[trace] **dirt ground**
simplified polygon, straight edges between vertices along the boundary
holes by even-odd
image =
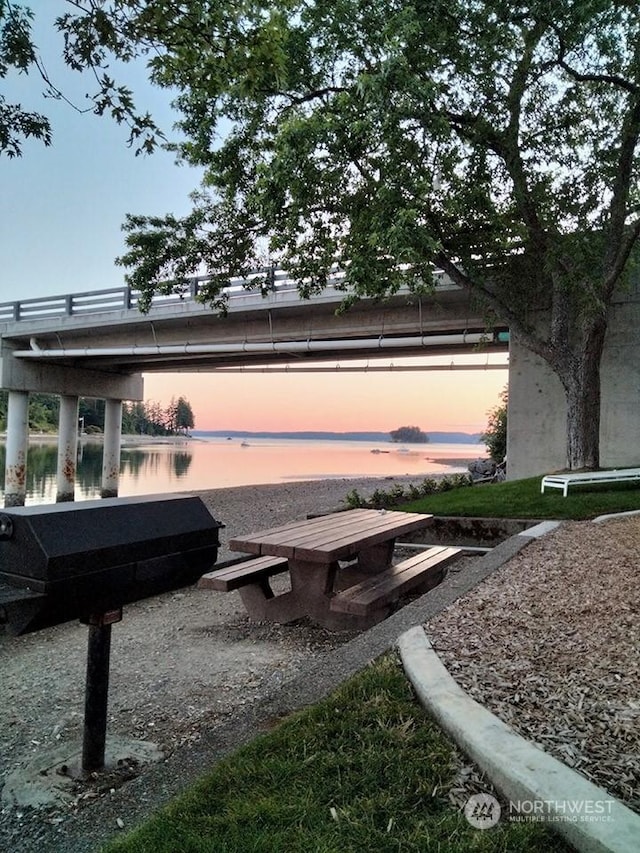
[[[222,594],[191,588],[125,607],[123,621],[113,626],[112,638],[108,730],[110,734],[152,740],[164,751],[171,751],[196,736],[200,726],[224,719],[236,706],[249,703],[292,677],[309,658],[342,642],[342,636],[302,623],[289,626],[249,622],[237,593]],[[5,773],[53,746],[81,740],[84,706],[87,628],[79,623],[68,623],[56,628],[18,638],[4,638],[0,646],[3,718],[0,730],[0,749]]]

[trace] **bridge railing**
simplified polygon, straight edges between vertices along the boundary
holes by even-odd
[[[142,293],[127,286],[78,293],[11,301],[0,303],[0,322],[14,322],[119,311],[137,311]],[[254,284],[255,279],[269,273],[272,278],[271,292],[284,293],[297,291],[295,283],[284,271],[258,270],[245,278],[232,278],[223,291],[231,304],[255,297],[261,293],[258,286]],[[207,275],[190,278],[188,289],[180,294],[154,294],[150,308],[166,305],[196,302],[203,285],[211,279]],[[335,287],[344,276],[337,271],[330,281]]]
[[[122,311],[139,311],[140,291],[124,286],[115,288],[71,294],[12,301],[0,303],[0,322],[14,322]],[[264,277],[265,273],[272,276],[268,292],[276,295],[297,292],[297,284],[284,271],[266,269],[253,272],[246,278],[233,278],[223,290],[227,297],[230,308],[236,307],[241,308],[243,304],[261,298],[261,291],[254,281],[259,277]],[[151,308],[188,302],[196,302],[204,284],[211,279],[207,276],[190,278],[188,290],[181,294],[154,294],[151,303]],[[339,293],[344,279],[344,273],[337,269],[328,281],[327,290]],[[449,279],[438,270],[435,275],[436,283],[446,283]]]

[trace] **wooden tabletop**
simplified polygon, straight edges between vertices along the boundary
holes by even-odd
[[[314,562],[326,563],[355,556],[361,551],[413,531],[427,527],[432,523],[433,515],[370,509],[354,509],[290,523],[256,533],[244,538],[234,538],[228,544],[232,550],[261,555],[270,555]]]

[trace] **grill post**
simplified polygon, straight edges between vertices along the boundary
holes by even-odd
[[[84,728],[81,772],[84,777],[104,768],[105,757],[111,637],[111,625],[122,620],[122,608],[102,614],[93,614],[87,621],[89,626],[87,656]]]

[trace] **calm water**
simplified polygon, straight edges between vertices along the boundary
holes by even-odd
[[[373,476],[408,475],[424,477],[437,473],[467,472],[467,460],[485,456],[484,445],[448,444],[404,445],[350,441],[321,441],[270,439],[249,439],[244,443],[239,439],[208,438],[175,443],[141,445],[122,448],[119,496],[126,496],[305,480]],[[32,443],[29,448],[27,490],[27,504],[54,503],[56,492],[56,470],[57,450],[55,445]],[[76,480],[76,500],[99,498],[102,462],[102,444],[83,441],[79,450],[79,461]],[[4,444],[0,448],[0,470],[4,471],[5,449]]]

